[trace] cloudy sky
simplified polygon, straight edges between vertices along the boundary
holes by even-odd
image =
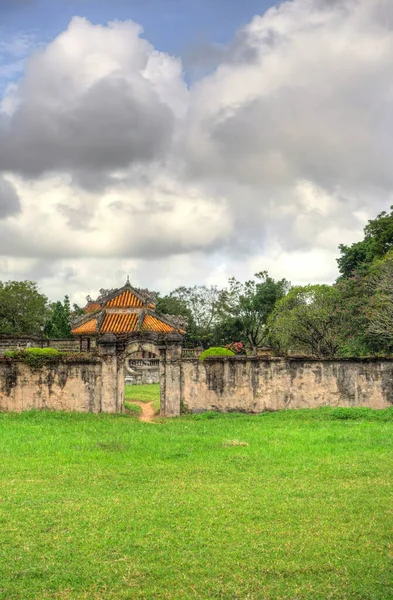
[[[34,279],[52,300],[68,293],[80,303],[87,294],[96,295],[99,288],[121,286],[129,273],[133,284],[167,292],[180,284],[213,283],[223,285],[231,274],[242,280],[265,268],[275,277],[286,277],[294,283],[329,282],[336,278],[337,245],[357,240],[367,219],[393,204],[393,4],[392,0],[293,0],[274,5],[266,0],[9,0],[0,0],[0,279]]]

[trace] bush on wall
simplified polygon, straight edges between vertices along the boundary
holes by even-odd
[[[58,360],[62,357],[62,353],[55,349],[51,348],[26,348],[20,350],[10,351],[6,351],[3,356],[7,359],[11,359],[21,360],[26,363],[33,368],[39,368],[47,362],[57,358]]]
[[[235,353],[229,349],[224,347],[212,347],[202,352],[200,356],[199,355],[199,360],[204,360],[205,358],[214,357],[228,357],[235,356]]]
[[[39,369],[48,363],[66,363],[76,361],[90,362],[95,357],[89,353],[84,353],[62,352],[52,348],[27,348],[13,351],[6,351],[4,354],[4,358],[9,361],[18,360],[28,364],[33,369]]]

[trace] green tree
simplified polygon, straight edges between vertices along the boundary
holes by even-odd
[[[157,298],[156,313],[163,315],[170,315],[179,316],[184,318],[191,322],[192,318],[192,314],[185,301],[173,294],[162,296],[157,294]]]
[[[166,314],[172,314],[183,316],[188,319],[188,324],[185,342],[186,346],[197,346],[208,347],[211,343],[214,327],[217,322],[220,296],[220,290],[215,286],[196,285],[192,287],[180,287],[158,301],[157,310],[160,314],[170,311]]]
[[[66,295],[63,302],[59,301],[51,304],[51,315],[45,326],[45,334],[50,338],[72,338],[70,322],[71,310],[70,301],[68,295]]]
[[[85,313],[84,309],[79,306],[78,304],[74,303],[73,304],[73,309],[71,315],[72,317],[79,316],[83,316]]]
[[[393,256],[391,255],[376,265],[374,272],[369,276],[368,280],[369,288],[372,292],[367,313],[368,317],[368,327],[367,331],[374,341],[375,339],[379,346],[378,350],[381,351],[391,352],[393,348]]]
[[[157,300],[156,311],[158,314],[172,316],[181,317],[186,323],[186,332],[184,340],[184,346],[191,347],[198,345],[198,337],[195,322],[191,311],[183,299],[174,295],[176,292],[172,292],[172,294],[161,296],[157,294]]]
[[[49,310],[47,297],[40,293],[36,283],[32,281],[9,281],[7,282],[0,282],[0,333],[8,333],[39,334],[47,319]]]
[[[247,337],[244,331],[242,320],[238,317],[226,314],[222,312],[219,319],[214,328],[211,343],[214,346],[224,346],[240,340],[244,344],[248,343]]]
[[[267,321],[278,300],[285,296],[290,286],[289,282],[284,279],[277,281],[270,277],[265,270],[256,274],[254,279],[241,283],[235,278],[231,278],[227,289],[221,292],[219,306],[220,318],[217,328],[218,332],[232,335],[230,339],[224,340],[220,343],[229,343],[233,341],[242,341],[250,345],[254,351],[260,346],[267,343]]]
[[[338,356],[343,342],[343,333],[346,322],[346,318],[341,309],[341,296],[339,291],[335,286],[321,285],[308,285],[293,287],[286,296],[279,301],[268,320],[269,336],[272,345],[282,352],[287,353],[302,353],[319,357],[333,357]]]
[[[349,246],[342,244],[338,247],[342,255],[337,260],[342,279],[343,278],[349,278],[356,272],[363,274],[367,274],[371,265],[375,260],[383,257],[393,246],[393,206],[390,206],[390,213],[383,211],[374,219],[369,221],[364,230],[364,239]]]

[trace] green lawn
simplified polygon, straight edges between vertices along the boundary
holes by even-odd
[[[135,400],[143,402],[159,401],[160,397],[160,384],[135,385],[127,384],[125,386],[125,399],[130,401]]]
[[[160,411],[160,384],[155,384],[137,385],[125,384],[125,401],[126,407],[129,411],[131,409],[136,415],[138,406],[133,405],[134,409],[130,406],[130,402],[135,401],[144,402],[148,403],[153,401],[153,406],[155,414],[158,415]]]
[[[139,417],[141,415],[142,411],[142,410],[141,406],[132,403],[127,401],[125,401],[125,409],[129,416]]]
[[[386,411],[324,409],[320,410],[268,413],[260,416],[203,414],[146,424],[126,415],[92,415],[49,413],[0,414],[0,600],[176,599],[273,600],[325,599],[382,600],[393,598],[393,408]]]

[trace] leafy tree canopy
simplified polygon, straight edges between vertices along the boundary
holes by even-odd
[[[213,333],[213,328],[217,320],[220,294],[220,290],[215,286],[196,285],[192,287],[180,287],[176,289],[168,295],[158,299],[157,311],[160,314],[171,314],[185,317],[188,321],[188,325],[185,342],[186,346],[199,346],[206,347],[210,345]]]
[[[353,276],[355,272],[360,272],[366,274],[374,261],[383,257],[389,250],[393,248],[393,205],[389,213],[385,211],[381,212],[375,219],[369,221],[364,230],[364,239],[349,246],[342,244],[338,247],[342,255],[337,260],[341,277],[346,278]]]
[[[157,299],[156,312],[162,315],[166,314],[169,315],[179,316],[183,317],[189,321],[192,319],[192,315],[191,311],[184,300],[174,295],[173,296],[174,292],[169,295],[161,296],[157,294]]]
[[[268,275],[268,271],[263,271],[256,274],[254,279],[241,283],[235,278],[230,278],[228,288],[221,293],[219,306],[220,318],[218,329],[232,335],[232,339],[222,340],[228,343],[232,341],[240,340],[251,345],[253,349],[267,343],[267,332],[266,323],[277,301],[285,295],[290,285],[288,281],[284,279],[277,281]],[[235,338],[234,333],[239,333]]]
[[[268,320],[269,336],[272,345],[280,351],[286,353],[298,353],[321,357],[333,357],[339,355],[343,334],[345,318],[341,310],[341,297],[337,287],[324,285],[309,285],[293,287],[286,296],[279,300],[274,310]]]
[[[37,284],[32,281],[9,281],[7,282],[0,282],[0,333],[4,333],[39,334],[47,319],[49,313],[48,300],[45,295],[41,294],[38,290]]]
[[[71,310],[69,298],[67,294],[64,299],[63,303],[59,301],[51,304],[50,308],[51,312],[50,317],[45,326],[45,334],[50,338],[72,338],[70,324]]]
[[[371,338],[383,346],[386,351],[391,352],[393,348],[393,257],[391,252],[387,259],[380,262],[377,267],[368,279],[368,287],[372,294],[370,301],[366,309],[368,320],[368,327],[367,331]]]

